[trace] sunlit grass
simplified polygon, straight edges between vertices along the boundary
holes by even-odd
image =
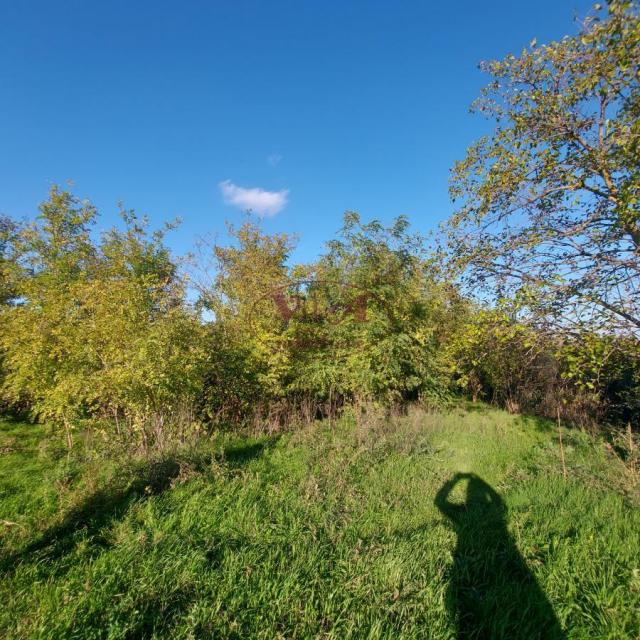
[[[150,463],[117,459],[106,462],[79,449],[70,458],[42,428],[6,421],[0,429],[0,516],[2,529],[0,636],[18,638],[455,638],[459,627],[451,589],[458,534],[434,502],[437,492],[457,472],[474,473],[498,493],[507,508],[508,535],[569,638],[635,638],[640,628],[640,516],[633,474],[601,443],[580,432],[564,432],[569,479],[563,480],[554,426],[475,405],[434,414],[416,410],[400,418],[367,417],[357,423],[347,417],[337,424],[320,423],[280,437],[222,438]],[[506,628],[526,596],[514,592],[512,604],[503,599],[492,623],[506,637],[521,637]],[[487,551],[475,549],[475,567],[490,571],[493,541],[485,534]],[[459,485],[450,499],[464,501],[464,489]],[[482,537],[484,524],[477,519],[471,523]],[[484,600],[499,597],[494,584]]]

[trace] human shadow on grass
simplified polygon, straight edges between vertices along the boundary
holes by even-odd
[[[435,504],[451,522],[457,534],[457,540],[447,600],[447,605],[452,616],[458,620],[458,638],[496,639],[501,638],[530,640],[539,639],[559,640],[566,638],[550,603],[520,554],[507,528],[505,504],[493,488],[475,474],[459,473],[441,487],[435,499]],[[464,503],[451,502],[449,498],[456,484],[467,480],[466,497]]]
[[[96,555],[109,546],[106,534],[111,525],[124,517],[133,504],[143,502],[166,491],[184,471],[201,473],[214,461],[224,464],[228,469],[234,470],[261,456],[268,447],[276,441],[272,438],[249,444],[240,443],[231,445],[212,457],[210,452],[195,453],[182,457],[171,457],[158,461],[149,462],[139,466],[131,479],[110,485],[94,492],[68,511],[60,522],[48,528],[35,540],[18,552],[0,559],[0,574],[12,573],[20,564],[38,564],[47,575],[55,574],[58,562],[75,549],[81,540],[90,540],[88,552]]]

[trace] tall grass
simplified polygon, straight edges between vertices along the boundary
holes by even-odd
[[[43,428],[5,421],[0,430],[0,525],[2,529],[0,635],[11,638],[455,638],[468,631],[469,620],[483,637],[504,637],[635,638],[640,628],[640,517],[636,477],[604,443],[578,431],[564,431],[564,443],[568,480],[563,480],[555,425],[474,405],[441,413],[411,410],[408,415],[319,422],[285,435],[244,438],[218,437],[153,461],[98,459],[79,446],[70,457]],[[469,479],[456,484],[447,500],[463,508],[464,519],[457,523],[436,505],[438,493],[458,472],[496,494],[501,516],[470,502]],[[460,606],[474,598],[478,607],[467,614]]]

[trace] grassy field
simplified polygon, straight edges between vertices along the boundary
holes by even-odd
[[[437,413],[414,411],[401,418],[318,424],[281,437],[235,438],[223,437],[153,462],[130,461],[113,453],[106,462],[81,446],[69,457],[60,442],[40,427],[9,421],[0,422],[0,636],[8,638],[431,638],[638,638],[640,627],[640,511],[634,476],[605,444],[577,431],[564,431],[568,480],[563,480],[556,429],[542,421],[512,416],[480,405]]]

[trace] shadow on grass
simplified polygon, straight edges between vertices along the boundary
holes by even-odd
[[[474,474],[459,473],[441,487],[435,499],[435,504],[452,523],[458,536],[447,602],[450,613],[458,620],[458,638],[501,638],[531,640],[538,639],[559,640],[565,638],[553,608],[520,554],[506,526],[506,508],[503,501],[490,485]],[[462,505],[448,500],[457,483],[467,480],[466,499]]]
[[[219,461],[226,463],[229,467],[234,468],[241,467],[248,463],[252,460],[261,456],[266,450],[274,445],[279,436],[274,436],[267,439],[263,439],[257,442],[250,444],[240,442],[227,445],[218,457]]]
[[[467,413],[488,414],[497,409],[497,407],[491,405],[481,401],[474,401],[467,399],[459,398],[454,405],[459,409]]]
[[[518,414],[518,420],[524,427],[531,428],[543,433],[549,433],[554,431],[557,429],[557,425],[553,420],[541,416],[537,416],[530,414]]]
[[[225,448],[218,454],[212,456],[211,451],[193,452],[185,456],[168,458],[146,463],[138,467],[129,481],[110,485],[91,494],[67,512],[61,522],[45,530],[40,537],[18,552],[0,560],[0,573],[12,573],[19,565],[39,563],[47,574],[55,573],[55,564],[75,549],[79,541],[89,538],[92,552],[99,552],[108,546],[106,532],[115,521],[122,519],[133,504],[143,502],[166,491],[185,470],[189,473],[201,473],[214,462],[222,463],[229,469],[239,468],[262,455],[266,449],[275,444],[275,437],[248,444],[234,443]]]

